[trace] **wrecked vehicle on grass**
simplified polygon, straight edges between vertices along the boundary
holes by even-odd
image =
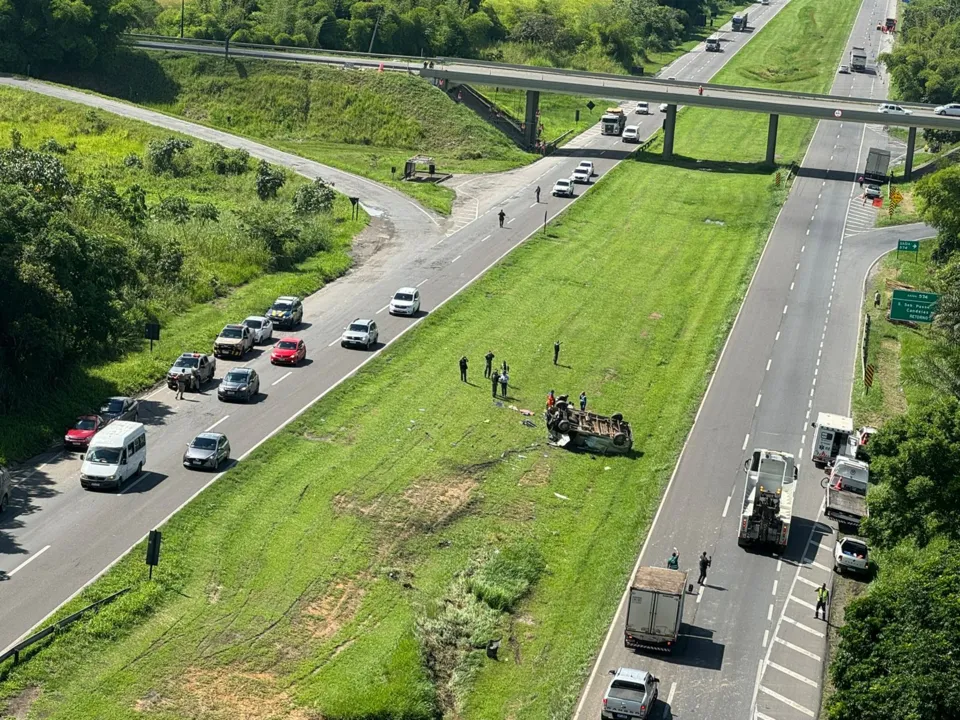
[[[584,450],[601,454],[627,454],[632,448],[632,430],[621,414],[617,413],[609,417],[590,412],[576,409],[568,400],[568,396],[560,395],[555,405],[547,410],[545,415],[548,434],[551,444],[576,450]]]

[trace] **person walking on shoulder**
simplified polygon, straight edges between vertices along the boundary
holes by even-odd
[[[587,397],[585,391],[582,391],[579,397],[580,409],[582,412],[586,410],[587,402]]]
[[[498,214],[499,222],[499,227],[503,229],[505,217],[506,216],[504,210],[501,208]]]
[[[468,360],[466,356],[462,356],[459,361],[459,364],[461,381],[466,383],[467,381]]]
[[[507,392],[509,377],[509,373],[505,372],[500,375],[499,381],[501,388],[501,394],[504,399],[507,397]]]
[[[712,558],[708,557],[706,551],[703,551],[699,559],[699,573],[698,584],[703,585],[706,579],[707,571],[711,564]]]
[[[672,554],[669,559],[668,557],[667,564],[667,568],[673,570],[679,570],[679,555],[678,551],[675,547]]]
[[[822,610],[823,613],[823,620],[826,621],[827,605],[829,598],[829,592],[824,582],[821,587],[817,589],[817,600],[815,612],[815,619],[818,619]]]
[[[497,396],[497,389],[500,376],[499,372],[495,369],[494,369],[491,376],[492,386],[492,395],[495,399]]]
[[[557,366],[560,352],[560,348],[561,344],[559,340],[556,340],[554,346],[554,353],[553,364]]]
[[[492,350],[485,355],[485,366],[484,377],[489,379],[491,377],[492,367],[492,362],[495,356]]]

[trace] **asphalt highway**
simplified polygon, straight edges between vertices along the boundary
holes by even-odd
[[[864,277],[870,265],[900,239],[930,237],[932,230],[920,224],[844,236],[851,211],[863,205],[856,177],[865,160],[864,127],[858,123],[820,122],[789,196],[779,215],[637,565],[663,566],[674,547],[695,584],[701,551],[713,557],[705,586],[687,596],[681,642],[672,656],[637,655],[623,647],[624,603],[618,610],[578,707],[577,718],[596,717],[609,669],[624,666],[648,670],[662,680],[663,717],[706,718],[713,720],[803,720],[819,713],[824,658],[825,622],[813,618],[817,586],[832,585],[833,526],[821,516],[821,474],[809,460],[813,422],[820,411],[849,415]],[[790,540],[783,557],[741,549],[736,542],[744,487],[743,462],[756,447],[794,453],[800,469]],[[880,33],[873,28],[885,17],[886,0],[864,0],[848,43],[865,46],[875,57]],[[888,88],[873,74],[838,75],[832,93],[884,98]]]

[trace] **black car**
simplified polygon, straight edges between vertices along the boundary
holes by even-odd
[[[229,459],[230,455],[230,445],[226,435],[219,433],[201,433],[188,445],[183,457],[183,466],[192,468],[217,470],[221,463]]]
[[[117,420],[132,421],[138,421],[139,411],[139,404],[138,400],[128,397],[117,396],[109,398],[105,401],[100,409],[99,414],[107,424]]]
[[[218,386],[218,399],[223,400],[241,400],[248,402],[258,394],[260,387],[260,380],[255,370],[246,366],[229,371]]]
[[[297,326],[302,321],[303,315],[303,308],[302,301],[297,296],[280,296],[265,314],[271,321],[275,327],[286,329],[291,329]]]

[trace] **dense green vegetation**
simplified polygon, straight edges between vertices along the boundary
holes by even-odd
[[[623,72],[642,65],[648,54],[671,49],[721,11],[720,0],[592,0],[581,3],[518,2],[514,0],[288,0],[231,0],[186,0],[183,32],[190,37],[366,52],[370,51],[417,56],[481,57],[489,59],[530,60],[558,66],[584,67]],[[165,8],[155,0],[139,0],[138,24],[141,29],[177,36],[181,30],[181,9],[178,4]]]
[[[0,137],[10,138],[0,157],[0,284],[3,288],[0,324],[0,462],[21,459],[41,449],[78,413],[88,411],[109,394],[136,392],[154,383],[177,354],[192,347],[206,348],[223,323],[264,308],[282,291],[310,291],[349,268],[349,241],[363,223],[350,222],[346,199],[331,204],[327,188],[315,193],[305,179],[251,161],[245,153],[193,141],[72,104],[12,89],[0,89]],[[152,355],[142,340],[145,322],[160,321],[163,340]]]
[[[236,60],[226,63],[221,58],[126,51],[99,66],[97,73],[58,71],[52,78],[257,139],[274,146],[396,187],[437,211],[448,213],[455,194],[443,186],[396,181],[390,169],[396,167],[400,178],[405,161],[419,152],[433,157],[440,172],[493,172],[518,167],[535,157],[518,149],[511,140],[470,110],[450,100],[443,92],[418,78],[402,74],[343,70],[325,66],[303,66],[274,62]]]
[[[756,261],[787,191],[762,164],[765,117],[685,109],[678,118],[677,164],[662,164],[657,147],[618,167],[559,219],[404,337],[212,486],[165,527],[165,570],[147,584],[138,549],[74,601],[75,606],[130,584],[133,592],[6,673],[0,696],[11,700],[28,687],[42,689],[29,716],[134,718],[151,709],[179,717],[211,717],[255,703],[279,716],[350,718],[539,718],[569,717],[591,660],[599,647]],[[576,394],[583,388],[598,412],[622,411],[633,425],[637,454],[600,459],[548,448],[537,415],[531,429],[511,406],[537,411],[549,389]],[[794,0],[807,14],[782,14],[764,30],[786,38],[802,32],[812,11],[828,37],[818,40],[821,73],[791,87],[817,91],[829,83],[858,3]],[[492,404],[478,366],[489,348],[511,365],[510,399]],[[779,147],[787,163],[800,159],[813,123],[782,124]],[[604,323],[582,309],[584,295],[600,288],[623,301],[604,309]],[[751,54],[751,42],[733,61],[757,65],[774,57],[768,45]],[[455,359],[465,353],[472,359],[470,379],[480,387],[459,383]],[[499,662],[486,660],[482,643],[503,636]],[[565,341],[562,367],[550,363],[550,345],[558,336]],[[803,43],[779,55],[779,62],[796,63]],[[552,292],[542,293],[547,272]]]
[[[900,5],[902,17],[897,29],[897,40],[892,52],[881,57],[888,69],[898,91],[905,100],[940,104],[954,101],[960,98],[960,56],[957,51],[960,46],[960,4],[947,0],[913,0]]]

